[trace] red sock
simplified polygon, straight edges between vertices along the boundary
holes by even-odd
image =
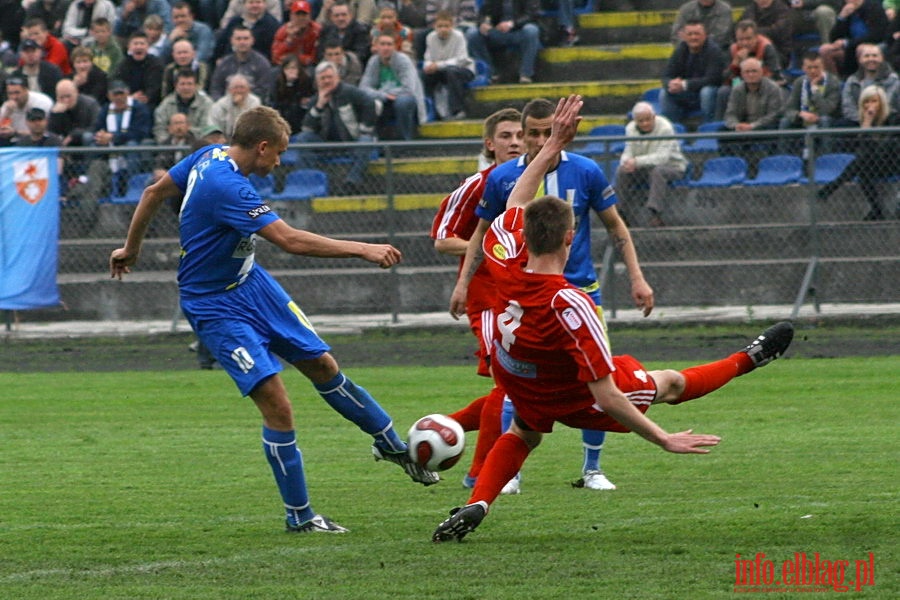
[[[480,419],[480,426],[471,465],[468,473],[470,477],[477,478],[481,470],[488,453],[502,433],[501,428],[501,414],[503,405],[504,393],[500,388],[494,387],[484,399]]]
[[[455,412],[447,415],[460,423],[464,431],[478,431],[483,405],[488,396],[484,396],[474,400],[467,406]]]
[[[524,440],[511,433],[504,433],[497,441],[489,453],[467,504],[483,501],[489,505],[497,498],[505,484],[517,474],[521,468],[530,451]]]
[[[752,369],[753,363],[747,354],[743,352],[738,352],[725,359],[710,363],[689,368],[681,371],[685,379],[685,388],[679,399],[671,404],[676,404],[704,396],[720,388],[736,377],[742,375]]]

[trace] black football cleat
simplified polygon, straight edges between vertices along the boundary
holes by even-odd
[[[754,369],[765,365],[782,356],[792,341],[794,330],[792,323],[788,321],[782,321],[768,328],[743,350],[750,358],[754,365]]]
[[[455,508],[450,511],[451,516],[442,522],[437,528],[432,536],[432,541],[436,543],[445,542],[453,540],[460,541],[469,533],[475,530],[481,522],[486,514],[486,510],[483,505],[479,503],[475,503],[459,508]]]

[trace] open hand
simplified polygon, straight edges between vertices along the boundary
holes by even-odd
[[[715,446],[721,441],[720,437],[714,435],[700,434],[693,434],[691,429],[685,431],[672,434],[670,434],[663,445],[663,448],[667,451],[675,453],[707,453],[710,451],[705,448]]]

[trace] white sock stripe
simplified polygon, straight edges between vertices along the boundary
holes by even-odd
[[[331,389],[327,390],[319,390],[319,394],[326,394],[334,392],[342,388],[346,382],[346,376],[341,372],[342,379],[340,383],[335,387]]]
[[[588,450],[595,450],[599,451],[603,449],[603,444],[595,445],[584,443],[583,442],[583,447]]]
[[[337,392],[342,396],[350,400],[358,407],[363,408],[364,404],[358,400],[355,396],[346,391],[344,387],[347,382],[347,377],[342,373],[342,382],[337,386],[328,390],[319,390],[320,395],[326,396],[325,395]]]
[[[277,449],[270,447],[269,451],[271,456],[276,460],[279,467],[281,471],[282,475],[287,475],[287,471],[281,456]]]
[[[391,438],[387,434],[393,427],[393,423],[391,419],[388,423],[386,427],[379,432],[373,434],[373,437],[384,443],[388,447],[389,451],[396,453],[397,452],[403,452],[404,450],[391,442]]]
[[[272,442],[263,438],[263,443],[267,446],[276,448],[280,447],[284,447],[294,445],[296,445],[296,438],[290,442],[282,443]]]

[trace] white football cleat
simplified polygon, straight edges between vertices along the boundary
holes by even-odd
[[[518,474],[508,482],[504,486],[501,491],[501,495],[515,495],[520,494],[521,490],[520,480],[521,478],[520,474]]]
[[[615,490],[616,486],[604,475],[602,471],[596,470],[592,470],[584,473],[582,479],[583,483],[583,487],[593,490]]]

